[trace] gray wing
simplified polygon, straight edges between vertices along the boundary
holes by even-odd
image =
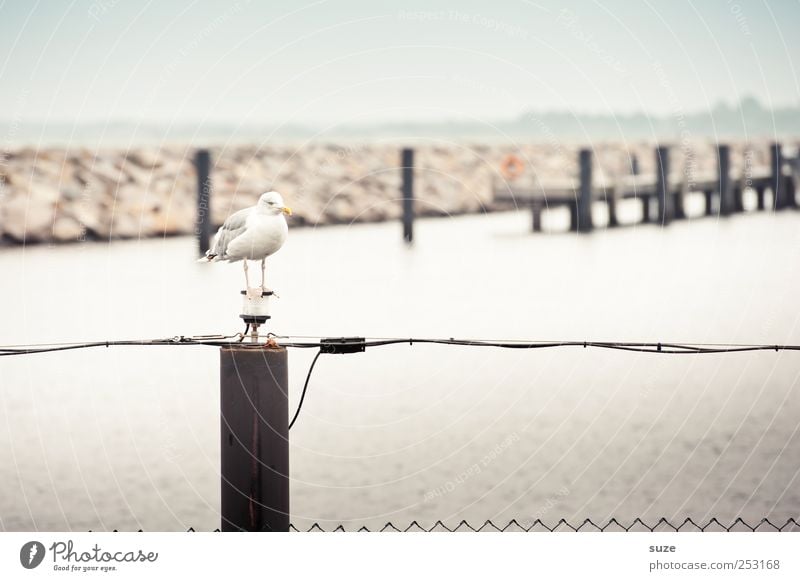
[[[227,260],[227,248],[231,242],[245,231],[247,217],[253,208],[249,207],[238,211],[229,216],[217,232],[213,246],[207,254],[208,259]]]

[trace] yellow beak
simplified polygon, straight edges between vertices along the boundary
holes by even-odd
[[[282,211],[285,215],[290,216],[292,215],[292,210],[290,207],[286,206],[282,208]]]

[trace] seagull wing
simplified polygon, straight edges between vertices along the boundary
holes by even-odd
[[[228,217],[218,231],[215,238],[214,244],[207,254],[208,259],[224,260],[228,260],[227,251],[230,243],[245,232],[247,217],[254,208],[250,207],[238,211]]]

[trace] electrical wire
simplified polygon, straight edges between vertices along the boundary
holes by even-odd
[[[289,424],[289,430],[294,426],[301,412],[313,371],[320,356],[324,353],[354,353],[363,351],[368,347],[377,347],[404,344],[429,344],[528,350],[537,349],[573,347],[610,349],[637,352],[663,354],[691,354],[736,353],[759,351],[800,351],[800,345],[700,343],[564,341],[482,340],[447,338],[369,338],[357,337],[319,338],[315,341],[310,337],[281,336],[271,333],[266,336],[271,342],[281,338],[280,346],[287,348],[317,348],[318,350],[309,367],[296,411]],[[0,357],[64,351],[99,347],[126,346],[235,346],[239,348],[265,348],[263,343],[244,343],[246,332],[232,335],[175,336],[170,338],[147,340],[127,340],[17,345],[0,346]],[[307,339],[298,341],[292,339]]]
[[[452,338],[413,338],[340,338],[336,341],[338,346],[357,345],[365,348],[405,344],[426,344],[530,350],[535,349],[574,347],[608,349],[661,354],[695,354],[734,353],[760,351],[800,351],[800,345],[786,344],[699,343],[596,341],[578,341],[570,340],[554,341],[460,339]],[[47,343],[0,346],[0,356],[25,355],[101,347],[124,346],[196,346],[200,345],[221,347],[235,345],[239,348],[263,348],[263,343],[242,343],[243,335],[238,333],[233,335],[176,336],[171,338],[144,340],[118,340],[66,343]],[[280,346],[288,348],[324,348],[327,344],[321,339],[296,341],[294,336],[269,334],[272,339],[282,339]]]
[[[306,394],[311,376],[318,359],[322,353],[320,349],[316,354],[309,368],[297,408],[293,417],[288,426],[289,431],[292,428],[298,418],[303,405]]]

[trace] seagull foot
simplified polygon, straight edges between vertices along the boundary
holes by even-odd
[[[275,291],[264,286],[262,286],[261,288],[260,286],[260,291],[264,293],[270,293],[276,298],[280,298],[276,291]]]
[[[280,346],[276,340],[272,337],[270,337],[265,344],[265,347],[272,349],[278,349],[281,347]]]
[[[248,287],[246,290],[246,294],[249,299],[257,299],[261,297],[262,295],[262,289],[260,288],[252,288]]]

